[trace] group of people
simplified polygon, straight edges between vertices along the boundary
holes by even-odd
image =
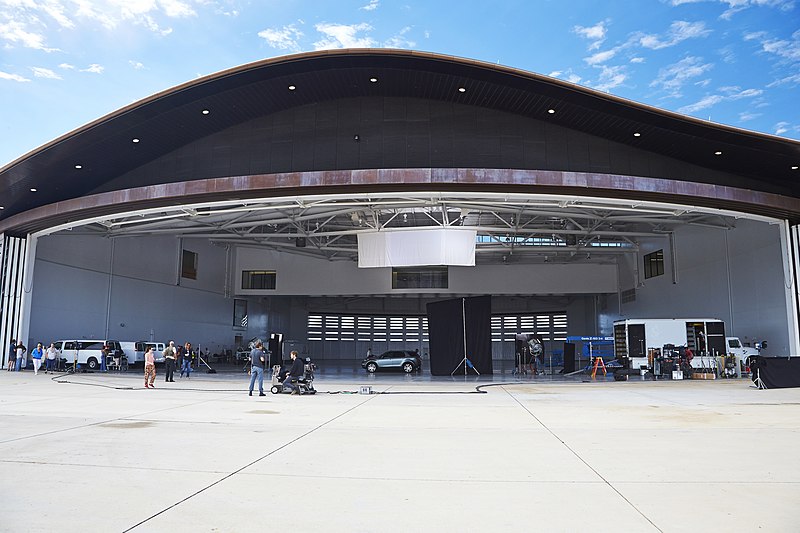
[[[174,341],[169,341],[168,346],[164,349],[163,354],[165,361],[165,382],[174,382],[174,373],[177,366],[180,366],[180,377],[183,378],[185,373],[188,380],[193,369],[193,364],[197,358],[197,354],[190,342],[186,342],[183,346],[176,346]],[[156,374],[155,365],[155,356],[152,346],[145,354],[144,378],[145,384],[145,388],[155,388],[154,383]]]
[[[258,382],[259,396],[266,396],[263,389],[264,373],[265,367],[267,360],[263,347],[263,343],[259,341],[252,350],[250,356],[251,368],[250,372],[251,376],[249,387],[249,396],[252,396],[256,379]],[[298,380],[304,376],[304,366],[303,362],[298,356],[298,351],[291,351],[290,356],[292,361],[292,365],[289,370],[282,371],[284,374],[283,387],[287,389],[291,390],[291,394],[300,394],[299,388],[296,384]]]
[[[56,361],[59,355],[59,351],[55,347],[53,343],[45,350],[42,343],[37,343],[37,346],[30,353],[33,365],[34,373],[36,376],[44,360],[45,364],[45,373],[55,372],[56,367]],[[7,371],[20,371],[27,367],[27,349],[21,341],[17,342],[15,339],[11,339],[8,349],[8,360]]]

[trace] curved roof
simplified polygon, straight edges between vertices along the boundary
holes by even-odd
[[[717,171],[747,178],[761,191],[800,198],[800,187],[796,184],[800,171],[792,168],[800,164],[800,142],[715,124],[668,112],[548,77],[503,66],[430,53],[381,49],[357,49],[313,52],[275,58],[244,65],[192,81],[136,102],[67,134],[23,156],[0,169],[0,197],[3,207],[0,220],[32,209],[80,197],[101,189],[115,178],[190,143],[249,120],[299,106],[336,99],[368,96],[409,97],[460,103],[551,121],[561,126]]]

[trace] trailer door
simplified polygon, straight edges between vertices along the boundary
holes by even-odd
[[[628,347],[629,357],[633,358],[638,357],[646,357],[645,348],[645,324],[628,324]]]
[[[706,322],[707,343],[708,345],[709,354],[715,356],[721,356],[726,354],[727,352],[724,328],[724,323],[720,321]]]

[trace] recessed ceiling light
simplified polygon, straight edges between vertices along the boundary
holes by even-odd
[[[35,188],[30,188],[30,192],[37,192],[37,189]]]
[[[794,170],[798,170],[799,167],[795,165],[796,166],[792,166],[791,169]]]
[[[4,206],[0,206],[0,210],[3,210],[4,208]]]
[[[289,85],[288,88],[290,91],[294,91],[296,88],[296,86],[294,85]]]
[[[77,164],[73,167],[76,169],[82,169],[82,165],[78,164]]]
[[[459,87],[458,90],[459,92],[464,93],[466,90],[467,89],[463,87]]]
[[[714,155],[718,156],[722,155],[723,152],[721,151],[717,151],[713,153],[715,154]]]
[[[140,141],[141,140],[137,138],[133,138],[132,141],[134,143],[139,143]]]
[[[548,109],[548,111],[546,111],[550,114],[554,114],[555,113],[555,109]]]
[[[373,77],[368,80],[372,83],[376,83],[378,80],[377,78]]]
[[[203,109],[202,112],[203,115],[207,115],[211,112],[207,109]]]
[[[640,137],[641,135],[641,133],[637,132],[633,133],[633,136],[636,137]]]

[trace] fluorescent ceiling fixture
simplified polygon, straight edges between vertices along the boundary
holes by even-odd
[[[792,166],[791,169],[794,170],[798,170],[799,167],[797,166]]]
[[[296,88],[296,86],[294,85],[289,85],[288,88],[290,91],[294,91]]]
[[[211,112],[207,109],[203,109],[205,110],[202,110],[202,114],[205,115],[207,115]]]
[[[82,165],[78,164],[77,164],[73,167],[76,169],[82,169]]]
[[[550,114],[554,114],[555,112],[555,110],[553,109],[548,109],[548,111],[546,111]]]
[[[632,135],[635,137],[640,137],[641,135],[641,133],[637,132],[636,132]]]
[[[718,156],[722,155],[723,152],[721,151],[716,151],[714,154]]]
[[[466,90],[467,89],[463,87],[459,87],[458,90],[459,92],[464,93]]]
[[[137,138],[133,138],[132,141],[134,143],[139,143],[140,141],[141,140]]]
[[[373,77],[368,80],[373,83],[375,83],[379,80],[377,78]]]
[[[37,192],[37,189],[35,188],[31,188],[30,191],[33,192]]]

